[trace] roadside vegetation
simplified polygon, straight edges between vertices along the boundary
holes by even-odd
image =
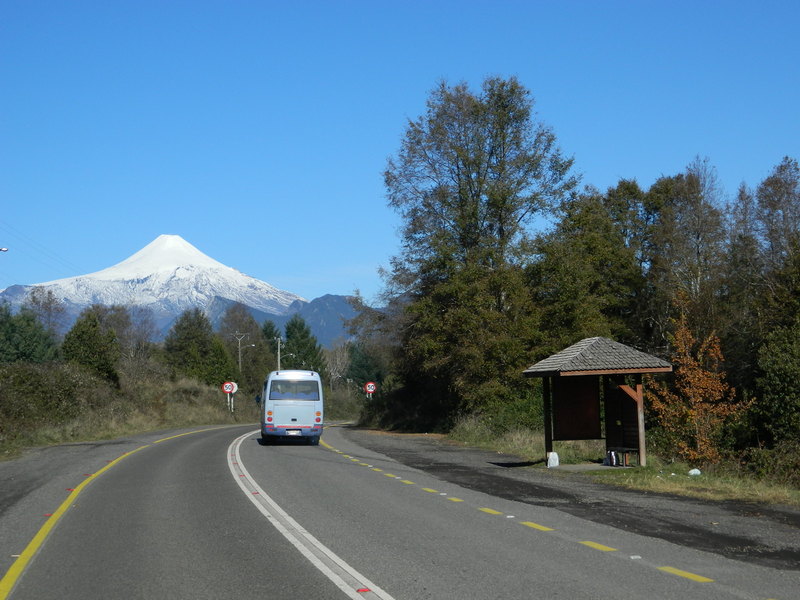
[[[662,175],[648,187],[625,177],[603,191],[579,180],[569,156],[561,152],[552,129],[537,119],[532,95],[515,79],[489,78],[477,89],[442,82],[431,91],[425,112],[408,123],[396,154],[388,160],[384,178],[388,202],[401,218],[401,251],[385,274],[386,285],[381,311],[362,303],[354,328],[360,342],[381,364],[380,394],[366,405],[363,422],[386,428],[449,433],[455,439],[504,450],[535,460],[542,460],[541,391],[521,374],[527,367],[587,337],[604,336],[672,362],[674,373],[645,379],[645,413],[649,462],[668,466],[624,471],[609,477],[661,486],[696,467],[704,474],[687,482],[685,488],[709,487],[711,478],[750,498],[774,484],[790,491],[800,489],[800,166],[795,158],[775,156],[775,165],[753,188],[743,182],[738,190],[722,190],[709,158],[695,157],[682,172]],[[588,444],[560,442],[555,447],[563,461],[603,459],[603,446],[581,457]]]
[[[11,458],[27,447],[110,438],[154,430],[212,424],[257,423],[259,418],[255,399],[268,372],[277,367],[276,346],[279,333],[270,321],[259,326],[242,305],[234,305],[225,313],[216,332],[205,315],[197,309],[187,310],[171,327],[163,342],[156,343],[153,322],[148,313],[119,306],[92,306],[63,334],[59,331],[64,307],[46,290],[35,288],[21,310],[14,315],[6,305],[0,306],[0,457]],[[287,323],[283,349],[282,368],[314,368],[326,374],[326,358],[304,322],[298,316]],[[357,396],[339,384],[330,397],[330,417],[358,415]],[[221,387],[224,381],[238,382],[232,413]],[[240,355],[242,339],[248,342]]]
[[[388,160],[384,176],[388,204],[401,218],[399,253],[384,272],[385,290],[376,307],[355,296],[356,318],[350,322],[350,338],[323,350],[300,317],[293,318],[280,333],[272,322],[257,323],[244,306],[233,305],[215,330],[200,310],[186,311],[160,340],[146,312],[122,307],[91,306],[66,332],[59,324],[60,305],[46,290],[35,290],[17,315],[0,305],[0,449],[69,440],[136,429],[257,419],[253,400],[265,376],[278,365],[319,370],[328,389],[327,417],[390,430],[444,433],[461,442],[505,451],[536,461],[544,457],[541,381],[523,377],[525,368],[587,337],[607,337],[672,362],[674,373],[645,379],[645,412],[649,467],[597,475],[625,485],[645,485],[661,491],[724,489],[732,496],[794,503],[800,484],[800,167],[794,157],[775,157],[775,165],[754,188],[744,183],[730,196],[722,190],[710,159],[696,157],[680,172],[662,175],[648,187],[624,178],[603,191],[579,179],[570,156],[562,152],[552,129],[537,118],[532,94],[516,78],[489,77],[478,89],[441,82],[431,91],[424,114],[406,124],[397,153]],[[557,442],[561,462],[602,460],[602,442]],[[241,413],[227,414],[220,385],[231,380],[238,382]],[[375,382],[378,390],[366,398],[364,383]],[[690,468],[700,468],[702,476],[686,479]],[[767,495],[774,485],[787,491]]]

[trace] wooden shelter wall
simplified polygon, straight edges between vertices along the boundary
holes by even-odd
[[[586,377],[559,377],[554,379],[553,402],[553,440],[579,440],[602,439],[600,411],[599,384],[597,375]]]

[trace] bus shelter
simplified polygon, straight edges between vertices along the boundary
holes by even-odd
[[[606,439],[606,450],[624,454],[637,453],[639,466],[646,466],[642,375],[648,373],[664,373],[672,371],[672,365],[668,362],[602,336],[584,339],[526,369],[524,376],[543,378],[543,399],[546,453],[553,451],[553,441],[572,440]]]

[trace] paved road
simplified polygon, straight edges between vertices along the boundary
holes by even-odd
[[[0,463],[0,568],[15,577],[12,599],[82,598],[298,598],[507,598],[774,598],[786,600],[800,597],[799,565],[778,563],[791,559],[791,544],[785,544],[772,565],[729,557],[589,516],[574,508],[582,502],[563,499],[571,480],[511,467],[514,458],[458,448],[430,439],[379,435],[337,427],[327,429],[320,447],[292,444],[261,446],[252,426],[157,434],[113,442],[67,446],[34,452],[17,461]],[[68,500],[65,511],[23,570],[19,568],[19,556],[50,518]],[[774,523],[775,534],[797,542],[797,529],[790,523]]]

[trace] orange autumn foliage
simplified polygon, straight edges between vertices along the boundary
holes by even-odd
[[[702,343],[698,344],[688,326],[686,317],[683,313],[676,323],[672,360],[674,368],[674,380],[671,387],[653,382],[649,386],[650,405],[668,443],[676,454],[676,458],[694,463],[714,463],[720,461],[719,438],[724,422],[747,408],[744,404],[735,400],[735,389],[725,381],[725,375],[721,368],[723,361],[719,338],[714,334],[709,335]]]

